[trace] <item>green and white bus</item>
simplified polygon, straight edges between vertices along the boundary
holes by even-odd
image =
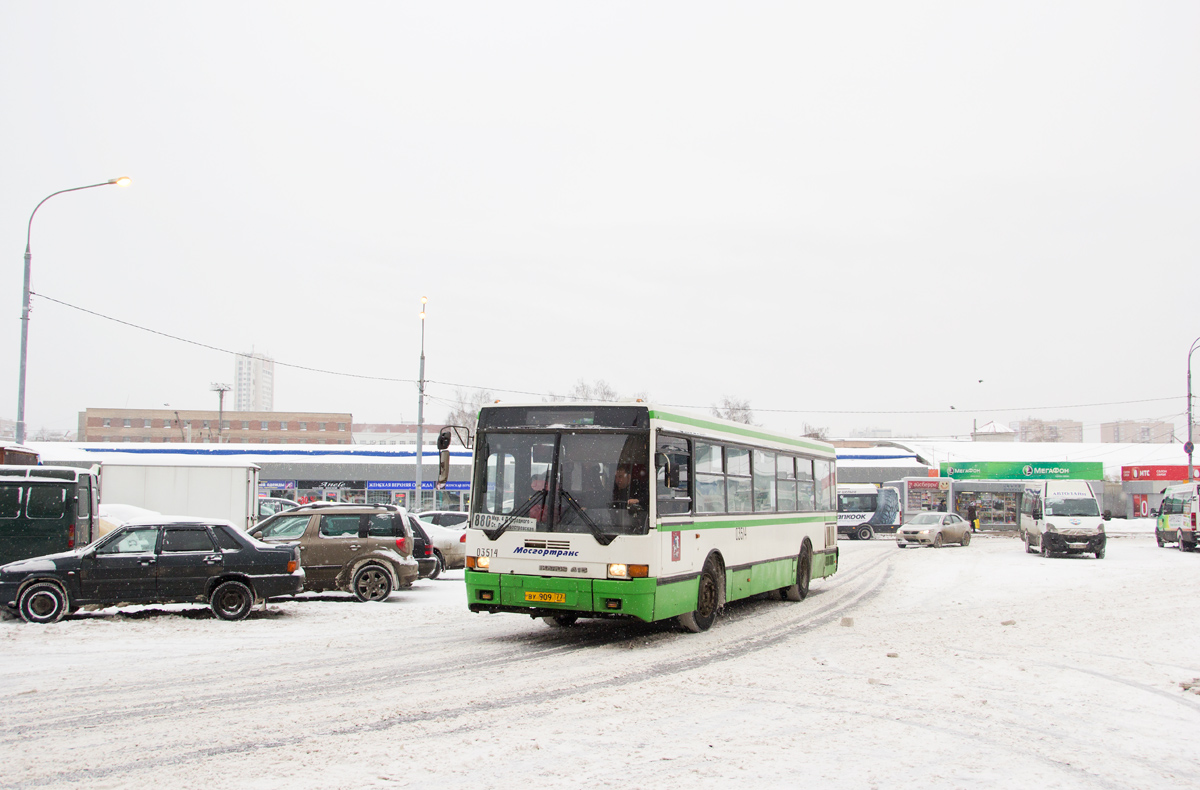
[[[835,500],[835,453],[831,444],[784,436],[751,426],[644,404],[570,404],[494,405],[480,410],[475,444],[470,526],[466,536],[466,588],[471,611],[524,613],[563,627],[582,617],[631,617],[647,622],[675,618],[689,631],[706,631],[724,602],[775,590],[787,601],[806,597],[811,579],[833,575],[838,564]]]

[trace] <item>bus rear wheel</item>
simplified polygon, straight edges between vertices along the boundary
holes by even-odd
[[[578,619],[578,615],[572,614],[555,614],[557,615],[546,616],[542,618],[547,625],[554,628],[565,628],[574,625]]]
[[[800,601],[807,597],[810,588],[812,564],[812,555],[810,546],[806,543],[802,548],[798,561],[797,572],[797,582],[789,587],[782,588],[780,592],[782,599],[790,601]]]
[[[719,602],[719,588],[715,570],[712,563],[706,564],[699,577],[697,606],[695,610],[678,616],[678,621],[683,628],[693,633],[698,633],[708,630],[714,621]]]
[[[867,525],[863,525],[858,528],[856,534],[857,539],[862,540],[870,540],[874,538],[874,533],[871,527]]]

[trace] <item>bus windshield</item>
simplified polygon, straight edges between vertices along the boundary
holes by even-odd
[[[475,490],[481,492],[472,526],[486,530],[585,533],[596,535],[645,534],[649,524],[649,433],[589,431],[550,432],[481,432],[476,448]]]
[[[1071,499],[1047,499],[1045,503],[1045,516],[1072,516],[1100,516],[1096,500],[1091,498],[1073,498]]]

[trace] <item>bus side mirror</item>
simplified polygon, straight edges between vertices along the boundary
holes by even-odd
[[[439,453],[439,467],[436,488],[439,490],[443,490],[448,479],[450,470],[450,455],[449,450],[442,448]],[[447,434],[447,445],[449,440]],[[439,445],[441,440],[439,436]]]
[[[663,470],[664,485],[669,488],[678,488],[680,485],[680,471],[678,465],[673,465],[670,460],[670,456],[666,453],[660,452],[655,452],[655,463],[656,467]]]
[[[451,441],[451,428],[448,425],[440,430],[437,440],[437,449],[440,451],[445,451],[449,449]]]
[[[1110,521],[1112,516],[1110,510],[1105,510],[1102,517],[1104,521]]]
[[[1032,512],[1032,517],[1036,520],[1042,520],[1042,510],[1035,508]]]

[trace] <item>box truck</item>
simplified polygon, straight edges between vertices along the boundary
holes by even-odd
[[[100,470],[100,504],[123,504],[149,509],[162,514],[224,519],[249,532],[258,519],[258,479],[260,466],[248,461],[225,457],[184,460],[177,458],[153,458],[140,457],[127,460],[104,460]]]

